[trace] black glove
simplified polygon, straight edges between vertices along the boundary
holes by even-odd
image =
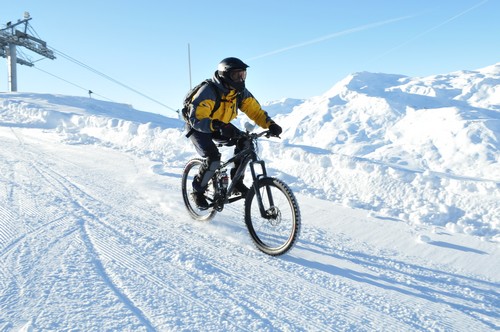
[[[227,124],[221,121],[217,120],[212,120],[212,126],[215,131],[219,131],[220,134],[225,137],[229,138],[233,138],[239,136],[240,136],[240,130],[232,124],[230,123]]]
[[[268,129],[272,136],[279,136],[282,132],[282,128],[278,125],[276,123],[272,122],[269,127]]]

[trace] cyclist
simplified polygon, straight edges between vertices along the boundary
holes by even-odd
[[[249,66],[239,59],[234,57],[227,57],[220,62],[211,80],[215,84],[206,84],[201,87],[193,97],[189,106],[189,120],[185,127],[190,133],[189,138],[200,155],[205,158],[204,163],[195,177],[192,184],[193,188],[193,198],[198,209],[205,209],[209,207],[204,195],[209,181],[220,164],[221,155],[214,141],[231,144],[234,139],[240,135],[240,130],[230,122],[237,117],[238,109],[243,112],[259,126],[270,131],[272,135],[279,136],[283,129],[272,120],[245,86],[246,70]],[[242,180],[235,184],[236,191],[245,196],[248,190]],[[230,171],[231,178],[233,177],[239,165],[235,164]],[[213,111],[218,95],[220,99],[220,106]],[[240,150],[239,144],[234,143],[235,147],[234,153],[237,154]],[[213,85],[218,89],[218,93],[213,89]]]

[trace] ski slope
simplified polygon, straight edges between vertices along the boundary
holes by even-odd
[[[250,330],[443,330],[482,331],[498,327],[498,266],[491,265],[498,261],[497,245],[440,230],[416,228],[324,201],[298,195],[305,221],[298,246],[288,255],[278,259],[265,256],[254,248],[244,228],[241,205],[230,206],[209,224],[195,223],[186,216],[179,191],[181,168],[156,164],[107,147],[59,143],[55,135],[31,129],[1,127],[0,136],[2,181],[1,238],[1,317],[2,329],[8,330],[26,324],[37,330]],[[426,237],[433,239],[428,243],[418,241]]]
[[[263,254],[254,247],[243,223],[243,203],[237,202],[227,207],[209,223],[193,222],[185,211],[180,191],[180,177],[185,162],[196,154],[183,136],[180,121],[134,110],[130,106],[66,96],[13,93],[0,96],[0,331],[336,331],[497,331],[500,327],[498,213],[498,182],[479,173],[461,174],[418,168],[416,163],[400,163],[373,157],[377,153],[349,155],[347,149],[360,148],[354,131],[344,133],[354,144],[341,151],[331,152],[327,142],[313,147],[311,138],[284,133],[283,141],[271,140],[262,144],[262,153],[272,173],[293,187],[301,209],[303,228],[295,249],[277,259]],[[438,217],[432,217],[429,192],[442,191],[434,200],[448,204]],[[463,214],[451,213],[466,205],[477,208],[475,223],[464,223]],[[403,207],[396,213],[389,195],[404,195],[403,200],[413,200],[412,210]],[[379,198],[365,199],[368,190]],[[483,135],[488,146],[491,136]],[[499,145],[489,149],[495,154]],[[409,156],[399,153],[401,161]],[[489,122],[499,121],[496,114]],[[328,186],[334,182],[335,193]]]

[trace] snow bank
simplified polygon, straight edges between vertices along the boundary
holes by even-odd
[[[270,172],[277,173],[297,191],[350,206],[376,212],[393,219],[415,224],[443,225],[451,231],[487,237],[500,242],[500,185],[499,141],[500,133],[500,63],[477,71],[460,72],[423,78],[410,78],[399,75],[359,73],[348,76],[323,95],[306,100],[287,99],[265,106],[285,130],[281,141],[273,140],[262,143],[261,155],[269,162]],[[99,144],[126,151],[171,165],[183,165],[187,159],[196,155],[191,145],[184,136],[183,124],[180,120],[135,110],[129,106],[85,98],[37,94],[8,93],[0,95],[0,120],[4,125],[33,127],[57,132],[67,144]]]

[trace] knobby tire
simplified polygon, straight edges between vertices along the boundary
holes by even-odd
[[[196,158],[189,161],[186,165],[183,171],[182,178],[182,194],[185,205],[191,217],[196,220],[201,221],[208,221],[212,219],[217,212],[214,208],[210,208],[206,210],[202,210],[198,209],[191,195],[192,191],[192,183],[194,176],[198,174],[199,169],[205,161],[200,158]],[[213,198],[214,187],[211,179],[208,185],[207,190],[205,195],[209,200]]]
[[[257,188],[261,194],[263,203],[266,210],[274,211],[275,217],[265,217],[261,216],[254,185],[245,199],[245,223],[252,239],[257,248],[268,255],[275,256],[284,254],[292,248],[297,240],[300,232],[301,222],[301,217],[297,201],[292,191],[285,183],[278,179],[268,177],[257,180]],[[274,206],[270,207],[268,193],[270,190]]]

